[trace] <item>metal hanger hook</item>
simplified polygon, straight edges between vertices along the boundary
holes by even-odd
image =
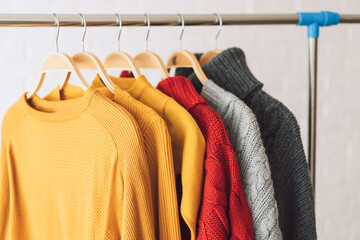
[[[181,32],[179,38],[179,47],[181,51],[182,49],[182,41],[183,35],[185,28],[185,23],[184,18],[182,14],[178,13],[179,19],[180,17],[181,25]]]
[[[84,15],[85,14],[80,13],[79,14],[81,17],[82,21],[82,25],[84,25],[84,30],[82,38],[82,46],[83,52],[85,52],[84,43],[85,38],[87,30],[87,24],[86,19]]]
[[[146,44],[146,51],[148,51],[148,42],[150,30],[151,26],[149,14],[147,13],[143,14],[145,15],[147,26],[147,33],[145,42]]]
[[[120,41],[122,30],[122,19],[120,15],[121,14],[116,13],[115,15],[117,16],[117,21],[119,24],[119,30],[117,42],[118,42],[118,50],[120,53]]]
[[[217,40],[222,30],[223,22],[221,17],[220,14],[216,13],[213,14],[217,17],[219,24],[219,28],[217,33],[215,37],[215,49],[217,49]]]
[[[59,37],[60,25],[58,15],[55,13],[53,13],[53,14],[55,18],[55,23],[57,27],[56,40],[56,51],[59,52],[58,41]]]

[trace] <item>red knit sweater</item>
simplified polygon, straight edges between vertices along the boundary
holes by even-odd
[[[208,106],[206,102],[196,91],[189,80],[183,77],[169,77],[158,84],[157,88],[169,96],[173,98],[181,105],[189,111],[199,126],[206,140],[206,158],[204,162],[205,174],[203,197],[198,220],[197,239],[254,239],[254,235],[251,217],[244,193],[242,188],[240,174],[236,156],[228,138],[224,125],[219,116],[213,111]]]

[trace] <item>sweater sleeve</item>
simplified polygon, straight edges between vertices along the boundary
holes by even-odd
[[[280,225],[284,239],[317,239],[316,230],[314,200],[309,172],[305,155],[300,135],[300,129],[294,115],[289,114],[280,127],[274,142],[270,157],[268,158],[275,158],[281,160],[281,164],[273,165],[277,172],[282,173],[274,176],[279,179],[274,180],[275,192],[279,208]],[[287,179],[286,183],[281,179]]]
[[[9,173],[11,167],[10,165],[12,156],[11,151],[10,138],[13,132],[25,116],[21,111],[18,111],[18,104],[14,104],[6,113],[3,119],[1,129],[1,145],[0,168],[0,239],[6,239],[6,237],[8,226],[8,222],[10,211],[10,179],[11,177]]]
[[[124,164],[123,173],[123,185],[124,191],[122,207],[123,210],[122,215],[122,239],[155,239],[154,226],[154,219],[153,206],[151,192],[149,169],[145,156],[144,147],[137,141],[129,142],[125,145],[129,148],[129,151],[122,155],[120,161]]]
[[[116,202],[111,203],[112,214],[119,215],[120,222],[112,223],[113,216],[109,216],[109,224],[117,224],[117,229],[119,229],[121,235],[121,239],[155,239],[155,235],[153,205],[151,195],[151,185],[148,162],[145,156],[145,152],[143,136],[136,121],[131,114],[111,100],[103,97],[99,92],[93,95],[93,100],[98,104],[94,104],[93,108],[88,108],[89,113],[101,124],[109,134],[115,146],[116,150],[115,154],[117,171],[110,174],[121,174],[114,180],[113,184],[117,186],[121,190],[113,193],[119,196],[115,196],[111,199],[116,199]]]
[[[228,199],[228,194],[226,191],[224,179],[226,179],[225,173],[222,170],[222,166],[216,158],[215,160],[212,156],[208,156],[204,162],[205,174],[204,189],[204,193],[201,205],[198,222],[197,236],[197,240],[208,239],[227,239],[230,234],[229,222],[227,214],[229,210]],[[211,179],[215,181],[206,180]]]
[[[269,163],[260,135],[260,130],[257,123],[255,115],[251,111],[240,99],[235,99],[230,102],[227,111],[221,113],[231,142],[234,148],[238,161],[244,190],[248,205],[252,216],[252,220],[256,239],[282,239],[279,223],[278,214],[278,209],[275,197],[274,190]]]
[[[1,142],[1,148],[0,169],[0,202],[0,239],[5,239],[6,230],[7,226],[7,221],[9,213],[9,185],[8,164],[8,151],[6,142],[2,133]]]

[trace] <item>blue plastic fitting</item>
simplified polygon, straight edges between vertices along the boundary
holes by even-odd
[[[322,11],[320,12],[298,12],[299,17],[299,21],[297,25],[306,26],[308,27],[308,35],[307,33],[308,38],[318,38],[319,34],[319,27],[322,26],[327,26],[336,25],[339,23],[340,19],[340,15],[337,13],[326,11]]]

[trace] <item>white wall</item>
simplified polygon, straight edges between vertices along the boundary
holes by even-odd
[[[319,44],[319,62],[318,129],[316,205],[318,235],[320,239],[360,239],[360,192],[359,188],[360,152],[360,25],[344,25],[336,27],[321,29]],[[224,28],[217,45],[223,49],[234,46],[240,47],[245,51],[251,69],[256,77],[265,84],[265,90],[288,106],[295,114],[301,126],[305,147],[307,136],[307,50],[306,28],[291,26],[233,26]],[[35,1],[17,0],[1,0],[0,9],[2,13],[115,13],[179,13],[293,13],[297,11],[312,11],[329,10],[344,13],[360,13],[360,2],[356,0],[296,0],[292,1],[284,0],[263,1],[257,0],[154,0],[150,1],[142,0],[105,0],[101,1],[89,0],[39,0]],[[41,62],[48,53],[55,51],[54,39],[55,28],[1,28],[0,33],[0,70],[1,74],[0,103],[0,117],[17,100],[22,93],[30,89],[37,78]],[[95,53],[102,59],[110,52],[115,50],[116,44],[117,28],[89,28],[86,40],[86,49]],[[178,28],[164,28],[153,28],[150,34],[149,48],[165,59],[178,47]],[[183,47],[192,51],[205,51],[213,48],[213,39],[218,27],[192,27],[185,30],[183,41]],[[145,28],[126,28],[122,36],[122,49],[133,55],[144,49]],[[82,28],[62,28],[60,38],[60,50],[72,54],[81,50],[81,40]],[[58,83],[49,78],[45,90],[49,90]]]

